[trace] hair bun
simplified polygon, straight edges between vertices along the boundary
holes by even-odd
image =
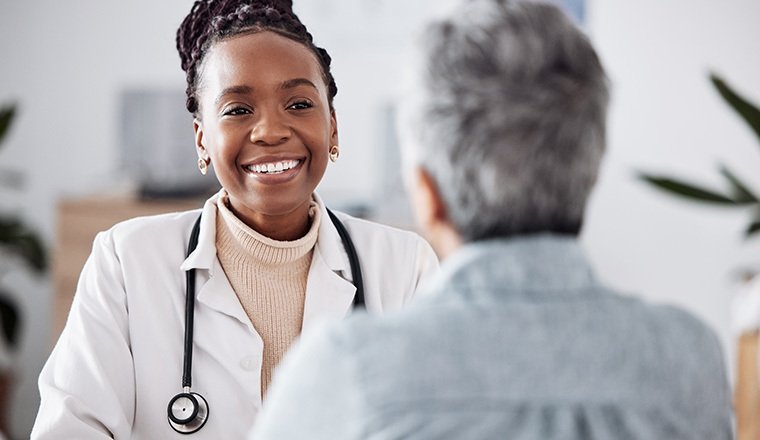
[[[262,6],[270,6],[275,8],[281,11],[286,12],[293,15],[293,0],[265,0],[260,2]],[[259,3],[259,2],[255,1],[254,0],[253,4]]]

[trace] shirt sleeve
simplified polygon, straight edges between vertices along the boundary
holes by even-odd
[[[36,440],[71,438],[84,439],[129,439],[134,415],[134,373],[129,341],[127,304],[124,279],[110,231],[96,235],[92,253],[83,268],[66,325],[39,377],[41,403],[31,437]]]
[[[248,440],[274,440],[304,438],[312,440],[361,439],[361,415],[366,407],[356,372],[356,363],[347,347],[341,341],[336,324],[323,322],[302,337],[285,358],[276,372],[261,413]]]

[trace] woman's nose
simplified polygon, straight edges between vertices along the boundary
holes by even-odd
[[[290,127],[283,122],[281,118],[275,114],[269,113],[267,114],[261,114],[252,127],[250,139],[252,143],[263,146],[278,145],[288,140],[291,134]]]

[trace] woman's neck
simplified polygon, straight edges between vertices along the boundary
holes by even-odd
[[[247,211],[243,212],[237,209],[229,202],[227,206],[236,216],[252,229],[264,236],[279,241],[294,241],[306,235],[310,229],[311,221],[309,214],[310,201],[295,210],[285,214],[277,215],[271,215]]]

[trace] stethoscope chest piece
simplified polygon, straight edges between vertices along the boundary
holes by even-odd
[[[182,434],[191,434],[201,429],[207,421],[209,413],[207,401],[199,393],[190,392],[187,388],[185,392],[179,393],[170,400],[168,407],[168,415],[169,423],[174,430]]]
[[[186,273],[185,333],[184,334],[183,374],[182,381],[183,392],[176,395],[168,403],[168,420],[171,427],[177,432],[183,434],[191,434],[201,429],[207,421],[209,414],[208,402],[198,393],[191,392],[191,379],[194,318],[195,284],[195,269],[188,269]],[[362,274],[355,248],[348,232],[336,215],[328,209],[327,212],[343,242],[347,253],[356,291],[354,302],[354,307],[364,307],[364,291]],[[200,230],[201,217],[199,216],[195,222],[191,233],[186,256],[190,255],[197,246]]]

